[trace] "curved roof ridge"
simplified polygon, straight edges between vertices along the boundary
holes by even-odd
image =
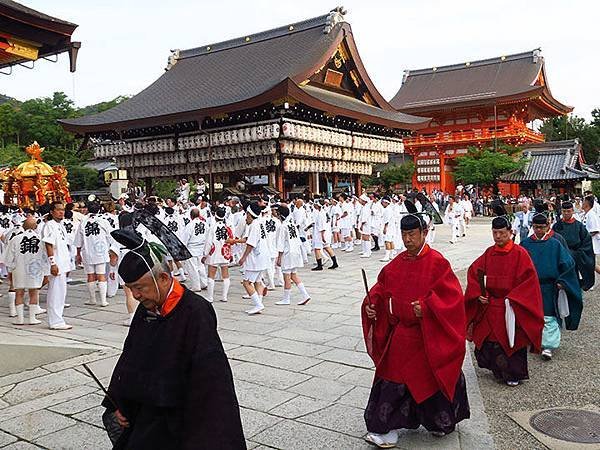
[[[330,23],[332,14],[334,14],[338,11],[334,10],[327,14],[267,30],[256,33],[238,37],[219,42],[196,47],[190,49],[180,50],[179,59],[190,58],[242,46],[277,38],[304,31],[314,28],[323,27],[325,33],[329,33],[325,29]]]
[[[472,61],[467,61],[464,63],[458,63],[441,66],[435,66],[427,68],[406,70],[405,72],[407,76],[411,76],[447,71],[464,69],[468,68],[477,67],[504,62],[508,62],[523,59],[532,58],[532,62],[537,62],[536,58],[543,58],[541,55],[541,48],[537,48],[529,51],[495,57]]]

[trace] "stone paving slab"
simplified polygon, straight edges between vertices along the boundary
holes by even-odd
[[[40,437],[51,433],[55,431],[64,429],[76,424],[76,421],[59,414],[46,410],[40,410],[18,417],[5,421],[0,424],[0,428],[3,430],[28,441],[32,441]]]
[[[49,449],[74,450],[93,449],[108,449],[112,447],[106,433],[103,429],[82,423],[77,423],[70,427],[45,436],[35,441],[35,443],[40,445]]]
[[[332,449],[372,449],[362,438],[365,433],[363,415],[373,378],[373,366],[364,348],[360,318],[363,290],[360,268],[364,267],[372,284],[384,263],[378,262],[378,255],[365,262],[355,254],[338,254],[342,271],[309,272],[310,265],[299,272],[312,298],[308,305],[274,306],[274,302],[281,298],[281,289],[271,291],[265,299],[266,308],[261,315],[249,317],[243,312],[250,304],[241,298],[242,290],[238,270],[234,269],[229,302],[213,304],[218,317],[219,332],[231,364],[249,448]],[[20,329],[13,326],[6,316],[6,306],[0,298],[0,342],[33,345],[41,344],[89,348],[92,353],[47,364],[33,370],[0,378],[0,430],[6,422],[13,428],[24,417],[33,417],[51,425],[55,419],[59,424],[57,429],[42,428],[32,442],[17,441],[12,432],[0,434],[0,446],[8,444],[10,448],[38,448],[35,444],[50,449],[77,448],[110,449],[110,444],[101,426],[101,392],[80,364],[89,363],[103,383],[107,384],[127,332],[122,323],[126,316],[122,292],[105,308],[82,305],[88,294],[84,286],[70,286],[67,300],[73,305],[64,311],[68,322],[74,325],[73,331],[58,332],[39,326]],[[440,440],[421,430],[407,433],[399,444],[399,448],[452,448],[485,449],[487,430],[482,400],[475,397],[477,378],[469,359],[464,367],[475,418],[460,425],[457,433]],[[439,246],[449,253],[453,267],[460,271],[475,257],[464,245],[452,247],[442,241],[445,232],[441,229]],[[469,241],[477,246],[489,239],[487,235]],[[79,280],[84,275],[79,271],[73,275]],[[8,404],[5,397],[17,404]],[[221,290],[217,282],[216,294]]]

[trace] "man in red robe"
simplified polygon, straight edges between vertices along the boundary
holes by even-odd
[[[526,250],[512,241],[512,233],[511,222],[506,215],[501,215],[493,219],[492,228],[495,245],[488,248],[468,269],[468,281],[465,297],[468,330],[467,336],[475,345],[475,354],[479,367],[491,370],[495,377],[510,386],[517,386],[521,380],[528,379],[527,352],[529,346],[533,352],[540,353],[544,323],[542,298],[537,274],[531,258]],[[507,327],[507,308],[509,318]],[[514,311],[514,322],[511,318]]]
[[[382,269],[375,284],[364,301],[362,309],[363,330],[367,349],[376,366],[374,380],[364,417],[368,432],[365,439],[381,448],[392,448],[397,442],[399,428],[415,429],[422,425],[437,436],[453,432],[458,422],[470,416],[465,380],[461,369],[465,352],[465,320],[464,299],[461,287],[447,260],[426,244],[427,227],[421,215],[409,214],[401,219],[401,234],[407,250],[399,255]]]

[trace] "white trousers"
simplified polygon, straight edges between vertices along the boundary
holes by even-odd
[[[55,276],[50,275],[49,278],[47,294],[47,306],[48,322],[50,327],[64,324],[63,313],[66,298],[67,288],[66,273],[60,273],[59,275]]]
[[[201,257],[196,256],[189,259],[184,262],[185,269],[189,275],[190,281],[191,291],[198,291],[208,286],[206,266],[201,262]]]

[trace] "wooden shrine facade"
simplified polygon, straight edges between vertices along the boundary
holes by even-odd
[[[387,162],[389,153],[403,152],[402,138],[412,131],[426,126],[430,120],[396,111],[376,90],[360,59],[349,24],[344,21],[344,11],[338,8],[326,15],[249,36],[187,50],[177,50],[170,56],[166,72],[150,86],[130,99],[105,112],[81,118],[60,121],[65,129],[85,137],[86,144],[93,146],[97,158],[115,158],[120,168],[128,169],[131,178],[155,179],[206,176],[225,187],[262,175],[271,187],[284,194],[308,189],[316,194],[349,185],[358,191],[361,175],[371,175],[372,165]]]
[[[414,156],[416,169],[413,181],[418,188],[435,189],[451,192],[455,190],[454,170],[456,157],[466,154],[470,146],[498,148],[498,142],[516,146],[544,142],[544,136],[531,128],[531,124],[534,120],[567,114],[573,109],[562,104],[552,97],[547,82],[543,58],[540,49],[534,51],[448,66],[406,71],[402,86],[390,103],[400,111],[433,118],[428,127],[417,131],[415,135],[404,140],[406,151]],[[518,194],[518,185],[504,187],[514,195]]]

